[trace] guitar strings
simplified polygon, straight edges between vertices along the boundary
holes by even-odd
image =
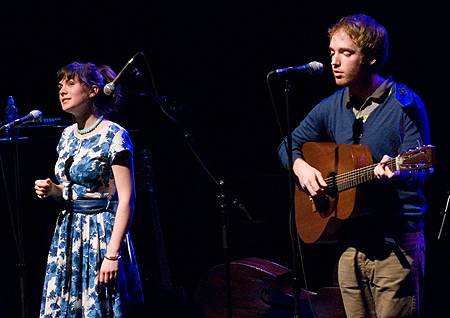
[[[363,182],[372,180],[375,176],[373,171],[377,164],[374,164],[367,166],[333,176],[327,177],[325,180],[329,187],[337,187],[339,192],[353,187]],[[395,168],[396,157],[387,161],[386,165],[392,170],[396,169]]]
[[[367,166],[350,171],[346,172],[336,175],[328,177],[325,180],[327,184],[331,189],[336,188],[338,192],[344,191],[357,185],[371,180],[375,178],[374,169],[378,164],[373,164],[368,166]],[[391,171],[395,171],[397,168],[397,158],[392,158],[384,164],[389,167]],[[416,164],[418,162],[412,162],[413,166],[409,166],[409,170],[428,168],[430,166],[426,163],[423,168]]]

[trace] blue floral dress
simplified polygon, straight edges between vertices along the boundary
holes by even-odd
[[[128,308],[143,303],[141,286],[133,248],[128,233],[122,246],[118,278],[114,284],[102,285],[98,284],[98,275],[114,225],[115,211],[106,207],[94,212],[68,208],[60,213],[49,252],[41,308],[40,317],[123,317]],[[81,202],[117,202],[111,165],[116,155],[122,151],[134,151],[127,131],[115,123],[111,123],[97,134],[89,137],[79,138],[74,135],[76,124],[66,128],[62,134],[57,150],[59,157],[55,166],[56,179],[64,186],[63,197],[66,201],[71,197],[74,203]]]

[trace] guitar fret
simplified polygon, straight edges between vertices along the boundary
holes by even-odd
[[[337,188],[338,193],[354,187],[361,184],[375,179],[375,175],[373,171],[377,164],[371,165],[333,176],[326,179],[327,184],[331,188]],[[391,171],[396,171],[396,159],[394,158],[387,161],[386,166],[388,166]]]

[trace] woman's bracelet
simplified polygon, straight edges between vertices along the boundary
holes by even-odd
[[[112,261],[116,261],[121,259],[121,255],[115,256],[111,256],[105,255],[105,256],[104,258]]]

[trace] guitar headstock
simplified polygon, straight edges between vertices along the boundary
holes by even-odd
[[[436,164],[435,153],[435,147],[431,145],[426,146],[418,147],[414,149],[400,155],[396,158],[396,162],[397,170],[411,171],[416,172],[424,171],[428,170],[433,169]]]
[[[155,176],[151,167],[152,153],[148,150],[144,150],[141,155],[141,159],[142,163],[141,166],[142,171],[141,174],[141,184],[143,188],[143,189],[148,191],[153,192],[156,184],[156,181]]]

